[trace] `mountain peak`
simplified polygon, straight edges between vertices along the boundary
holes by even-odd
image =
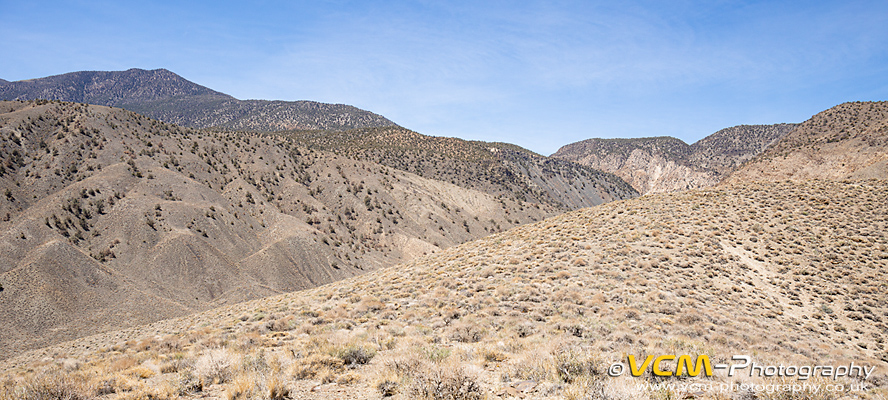
[[[277,131],[292,129],[346,129],[397,125],[391,121],[379,115],[347,105],[300,101],[293,102],[258,100],[241,100],[190,81],[164,68],[150,70],[132,68],[124,71],[83,71],[0,84],[0,100],[19,100],[48,99],[120,107],[163,121],[196,128],[219,127],[236,130]]]
[[[85,71],[75,72],[41,78],[18,81],[4,85],[0,93],[0,98],[11,100],[24,100],[40,98],[44,99],[70,101],[110,106],[121,106],[144,103],[172,97],[191,96],[217,96],[227,98],[232,97],[189,81],[165,69],[147,70],[134,68],[124,71]]]

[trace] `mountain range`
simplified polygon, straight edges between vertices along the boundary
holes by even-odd
[[[120,107],[157,119],[186,127],[203,128],[213,127],[231,130],[272,131],[291,129],[340,129],[396,125],[384,117],[355,107],[341,104],[329,104],[310,101],[294,101],[240,100],[189,81],[166,69],[145,70],[136,68],[123,71],[83,71],[42,78],[10,82],[0,81],[0,100],[23,100],[46,99]]]
[[[876,367],[873,376],[837,379],[844,385],[867,383],[861,392],[792,391],[792,398],[878,397],[887,394],[885,270],[888,266],[888,212],[885,197],[888,144],[888,102],[846,102],[799,124],[747,125],[724,129],[691,145],[674,138],[593,139],[568,145],[549,158],[514,145],[427,136],[388,122],[344,122],[327,104],[311,118],[296,108],[286,124],[263,122],[261,111],[236,121],[256,121],[256,133],[219,123],[189,127],[113,107],[43,99],[0,101],[0,375],[0,400],[24,398],[332,398],[775,398],[764,392],[709,393],[641,387],[638,383],[781,384],[786,380],[717,374],[710,378],[608,376],[608,368],[632,355],[682,354],[709,355],[714,364],[731,362],[731,355],[747,354],[760,365],[862,365]],[[213,114],[205,96],[227,96],[156,71],[129,70],[101,79],[67,79],[103,73],[69,74],[29,82],[47,93],[88,93],[96,99],[134,99],[155,104],[188,101],[175,119]],[[149,84],[113,84],[114,75],[145,76]],[[108,82],[85,91],[70,82]],[[283,125],[310,119],[317,125]],[[837,382],[814,377],[811,385]],[[353,115],[376,115],[355,109]]]
[[[420,171],[388,166],[371,157],[347,157],[327,149],[313,148],[291,134],[265,134],[191,129],[157,121],[127,110],[77,103],[42,100],[0,102],[0,191],[0,284],[4,289],[0,296],[0,351],[4,356],[97,332],[129,327],[219,306],[315,286],[398,263],[521,224],[537,221],[567,210],[637,196],[636,192],[616,176],[495,144],[522,157],[497,158],[487,146],[474,142],[456,142],[482,153],[484,161],[444,153],[434,160],[442,166]],[[423,154],[419,147],[432,138],[416,134],[417,141],[400,149]],[[454,171],[474,171],[469,179],[448,180]],[[446,167],[451,175],[431,172]]]

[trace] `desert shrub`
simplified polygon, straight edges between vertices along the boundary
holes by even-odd
[[[516,333],[519,338],[524,338],[529,336],[535,333],[536,329],[533,324],[529,323],[519,324],[515,329]]]
[[[564,325],[559,323],[556,327],[560,330],[575,337],[583,338],[586,332],[586,328],[582,324],[576,323],[572,323]]]
[[[257,390],[256,377],[252,375],[245,375],[240,375],[234,379],[225,392],[227,400],[236,400],[253,398],[255,394],[253,393]]]
[[[353,372],[348,372],[338,377],[336,381],[337,384],[342,385],[350,385],[359,382],[361,379],[361,375],[357,373]]]
[[[387,397],[394,396],[397,392],[399,384],[397,380],[386,377],[379,380],[378,381],[375,386],[380,393],[383,397]]]
[[[239,361],[237,356],[225,349],[211,349],[206,351],[195,361],[194,367],[194,372],[202,381],[206,385],[212,383],[223,383],[227,382],[232,378]]]
[[[554,369],[559,379],[564,382],[571,383],[581,377],[593,377],[601,373],[600,361],[595,356],[591,348],[574,343],[567,343],[556,347],[552,352],[553,353]]]
[[[137,366],[124,371],[125,374],[133,377],[143,379],[147,379],[155,375],[154,371],[146,367],[142,366]]]
[[[390,371],[397,375],[406,375],[422,367],[422,363],[416,356],[400,357],[386,359],[383,363],[385,370]]]
[[[277,319],[266,322],[263,326],[265,330],[276,332],[283,331],[287,331],[295,329],[297,326],[298,321],[292,316],[288,316],[281,319]]]
[[[367,346],[353,343],[345,346],[338,347],[334,347],[331,352],[333,356],[342,360],[345,365],[353,367],[353,366],[367,364],[376,354],[375,350]]]
[[[169,383],[161,383],[153,386],[142,385],[131,392],[119,397],[120,400],[169,400],[178,399],[178,389]]]
[[[297,379],[309,379],[317,377],[320,371],[341,370],[344,365],[344,361],[340,358],[327,354],[313,354],[303,359],[297,360],[293,366],[293,376]]]
[[[475,343],[481,340],[485,333],[482,327],[475,324],[467,323],[463,323],[455,326],[450,333],[450,339],[456,341],[466,343]]]
[[[478,355],[486,362],[499,362],[504,361],[509,357],[502,351],[494,346],[485,346],[478,349]]]
[[[682,324],[689,325],[694,325],[704,320],[698,313],[692,311],[690,312],[686,312],[680,315],[677,321]]]
[[[448,358],[452,351],[448,348],[435,345],[429,345],[423,347],[419,349],[419,355],[424,359],[433,362],[441,362]]]
[[[420,371],[415,371],[405,389],[407,396],[411,398],[435,400],[477,400],[483,398],[483,391],[476,378],[466,373],[462,368],[446,365],[438,365],[432,364]]]
[[[178,395],[183,396],[192,393],[199,392],[203,391],[203,383],[200,377],[196,375],[190,370],[187,370],[181,374],[178,381]]]
[[[244,371],[259,372],[263,372],[269,369],[269,363],[265,356],[265,352],[261,350],[257,353],[244,355],[241,361],[240,369]]]
[[[15,388],[11,381],[9,381],[0,383],[0,400],[10,400],[14,398]]]
[[[551,368],[553,364],[552,356],[544,351],[536,350],[524,354],[520,357],[513,359],[509,366],[508,373],[512,379],[521,380],[532,380],[538,382],[548,380],[551,375]]]
[[[182,342],[180,338],[172,335],[165,337],[159,346],[161,351],[165,353],[177,352],[181,350],[183,346]]]
[[[135,357],[131,356],[124,356],[113,361],[109,367],[110,371],[120,371],[124,370],[129,369],[138,365],[138,361]]]
[[[171,373],[189,370],[192,366],[193,361],[189,358],[185,358],[181,353],[177,353],[172,359],[161,364],[160,369],[160,373]]]
[[[285,379],[281,373],[278,365],[275,363],[266,364],[263,360],[264,367],[259,368],[244,366],[228,387],[226,393],[228,400],[245,399],[279,400],[289,398],[291,391],[287,385]],[[264,359],[260,352],[260,356],[253,358],[257,360]]]
[[[281,400],[290,398],[291,392],[284,379],[277,374],[274,374],[267,378],[265,385],[265,399],[272,400]]]
[[[16,389],[13,398],[24,400],[84,400],[93,398],[97,391],[84,379],[80,375],[66,374],[58,370],[52,370],[40,373],[24,381],[22,385]]]

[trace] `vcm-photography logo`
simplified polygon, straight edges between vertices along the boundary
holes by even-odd
[[[745,355],[734,355],[731,360],[735,362],[731,364],[712,364],[708,355],[700,355],[695,358],[689,355],[662,355],[658,356],[650,355],[640,362],[632,355],[627,355],[627,363],[618,362],[611,365],[608,369],[608,374],[613,377],[624,375],[628,371],[631,376],[638,377],[648,372],[656,376],[695,377],[701,374],[711,378],[715,370],[728,370],[727,376],[732,377],[739,373],[744,373],[748,370],[748,377],[774,377],[789,378],[794,377],[800,380],[805,380],[815,377],[830,377],[835,380],[841,377],[855,377],[866,380],[874,372],[875,366],[856,365],[852,362],[847,365],[830,366],[826,365],[773,365],[759,364],[752,361],[752,357]]]

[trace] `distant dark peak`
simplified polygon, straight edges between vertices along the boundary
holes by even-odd
[[[1,78],[0,79],[0,85],[9,83],[9,82]]]
[[[163,68],[161,68],[148,70],[139,68],[131,68],[125,71],[128,72],[153,72],[155,73],[164,72],[173,73],[168,70]]]
[[[204,128],[214,127],[235,130],[262,131],[279,131],[293,129],[346,129],[397,125],[382,116],[344,104],[329,104],[310,101],[291,102],[266,100],[239,100],[231,96],[194,83],[164,68],[150,70],[132,68],[124,71],[84,71],[7,83],[0,82],[0,100],[28,100],[39,99],[58,100],[118,107],[168,122],[191,127]]]
[[[132,104],[140,104],[163,99],[187,96],[210,96],[231,97],[193,83],[167,70],[153,70],[131,69],[126,71],[84,71],[8,83],[0,86],[0,100],[18,100],[43,99],[71,101],[110,106],[124,106]]]

